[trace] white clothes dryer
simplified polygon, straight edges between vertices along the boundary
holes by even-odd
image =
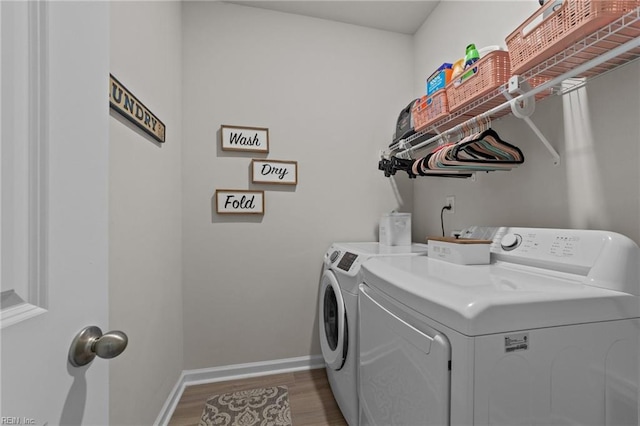
[[[519,228],[499,228],[491,246],[491,262],[487,265],[459,265],[428,257],[373,258],[363,264],[363,282],[359,290],[359,373],[360,425],[638,425],[640,354],[640,250],[634,242],[620,234],[597,231]]]
[[[426,255],[428,246],[424,244],[413,244],[409,246],[388,246],[373,242],[354,243],[333,243],[324,256],[324,263],[319,292],[319,334],[322,352],[325,361],[327,374],[331,389],[345,419],[352,426],[358,426],[357,364],[357,325],[357,304],[358,286],[361,282],[361,266],[364,261],[373,257],[392,256],[392,257]]]

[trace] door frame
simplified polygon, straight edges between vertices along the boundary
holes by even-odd
[[[28,38],[24,41],[28,46],[27,73],[27,92],[26,107],[21,112],[25,114],[26,128],[14,140],[27,140],[27,156],[13,165],[19,169],[9,173],[2,173],[3,186],[19,184],[27,193],[27,203],[19,207],[19,214],[27,218],[27,229],[17,237],[24,240],[27,248],[26,259],[23,270],[16,271],[9,277],[1,277],[21,281],[26,294],[18,294],[25,301],[0,310],[0,328],[4,328],[44,313],[48,306],[47,270],[48,264],[48,174],[49,169],[48,146],[48,108],[49,102],[48,71],[48,6],[44,1],[28,2],[27,9],[28,29],[15,36]],[[7,226],[3,218],[0,227]],[[2,145],[12,142],[3,141]],[[7,249],[4,240],[2,246]]]

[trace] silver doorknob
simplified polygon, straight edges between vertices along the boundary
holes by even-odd
[[[94,359],[96,355],[101,358],[108,359],[113,358],[121,354],[125,349],[128,343],[128,337],[123,331],[112,331],[103,335],[101,329],[96,326],[88,326],[83,329],[74,337],[69,350],[69,361],[72,366],[76,367],[80,367],[89,363]]]

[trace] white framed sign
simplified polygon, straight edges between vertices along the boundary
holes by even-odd
[[[297,161],[269,160],[253,159],[251,163],[252,181],[254,183],[264,183],[275,184],[296,185],[297,183],[297,173],[298,175]]]
[[[221,125],[221,146],[222,150],[233,151],[244,151],[269,153],[269,141],[268,128],[235,126]]]
[[[219,214],[264,214],[264,203],[265,205],[264,191],[244,190],[237,190],[219,189],[215,191],[216,211]]]

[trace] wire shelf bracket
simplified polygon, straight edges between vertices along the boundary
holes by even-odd
[[[510,105],[512,113],[515,117],[522,119],[533,131],[550,153],[553,159],[553,164],[557,167],[560,163],[560,156],[550,142],[530,117],[535,110],[535,97],[523,97],[519,103],[512,95],[514,94],[521,95],[531,91],[531,88],[527,81],[520,76],[512,76],[508,83],[508,91],[503,92]]]

